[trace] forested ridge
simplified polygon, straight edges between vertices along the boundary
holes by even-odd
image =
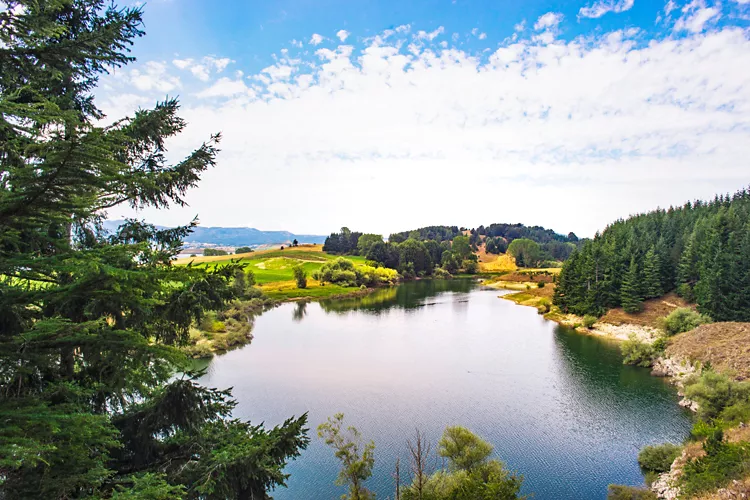
[[[696,303],[699,310],[717,321],[750,321],[750,191],[744,189],[732,195],[717,196],[710,202],[696,201],[676,208],[662,209],[616,221],[570,256],[559,275],[554,301],[562,310],[580,314],[602,315],[607,309],[621,306],[628,312],[638,311],[643,300],[676,290],[679,295]]]

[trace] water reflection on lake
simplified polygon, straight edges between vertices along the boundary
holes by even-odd
[[[617,344],[578,334],[541,318],[534,310],[498,298],[498,290],[487,290],[468,280],[411,282],[356,298],[333,301],[285,304],[256,318],[253,344],[214,359],[203,382],[213,387],[234,387],[238,416],[275,426],[289,416],[309,412],[312,443],[299,459],[290,464],[288,488],[274,491],[274,499],[332,499],[344,492],[333,484],[339,468],[332,452],[315,436],[314,428],[328,416],[339,411],[368,438],[376,440],[376,467],[368,486],[382,499],[393,498],[393,469],[397,457],[407,460],[405,441],[418,426],[435,444],[445,426],[458,424],[470,428],[494,444],[496,455],[525,476],[524,492],[533,492],[536,499],[604,499],[608,483],[642,484],[643,479],[636,462],[637,451],[646,443],[683,440],[689,428],[689,416],[678,406],[675,391],[661,379],[651,377],[646,369],[623,366]]]

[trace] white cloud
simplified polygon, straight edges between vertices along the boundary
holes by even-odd
[[[695,33],[702,31],[708,22],[718,20],[721,16],[719,9],[715,7],[688,8],[696,4],[694,2],[683,8],[684,15],[677,20],[674,26],[675,31],[686,30]]]
[[[634,0],[597,0],[593,5],[581,8],[579,11],[579,16],[590,18],[599,18],[609,12],[620,13],[630,10],[634,4]]]
[[[487,38],[487,34],[483,32],[479,34],[478,37],[481,40],[483,40]]]
[[[336,35],[342,43],[343,42],[344,42],[350,34],[348,31],[342,29],[337,32]]]
[[[442,34],[444,34],[445,30],[443,26],[441,26],[431,32],[428,32],[421,30],[417,32],[414,36],[415,39],[432,41],[437,37]]]
[[[189,70],[195,77],[204,82],[209,80],[212,73],[220,73],[224,71],[229,64],[235,62],[228,58],[219,58],[212,56],[205,56],[198,62],[191,58],[183,59],[173,59],[172,64],[179,69],[184,70]]]
[[[143,67],[130,70],[127,74],[130,82],[137,90],[144,91],[150,91],[155,90],[164,93],[170,92],[180,87],[181,83],[178,77],[171,76],[167,72],[167,67],[165,63],[161,62],[149,61]]]
[[[534,29],[538,31],[541,30],[557,27],[562,21],[564,16],[560,13],[549,12],[539,17],[537,21],[534,25]]]
[[[250,90],[241,78],[235,80],[225,77],[223,77],[208,88],[196,94],[199,98],[224,97],[232,97],[241,94],[247,94]]]
[[[197,95],[184,98],[182,113],[189,125],[170,147],[176,159],[219,130],[224,135],[218,164],[188,196],[189,208],[144,214],[160,224],[183,223],[199,212],[204,225],[251,225],[324,234],[346,223],[360,230],[386,232],[432,224],[480,225],[495,221],[520,221],[588,235],[615,219],[632,213],[737,189],[747,184],[750,120],[750,34],[740,28],[726,28],[642,42],[639,30],[605,32],[585,38],[539,44],[527,38],[503,45],[486,58],[467,51],[421,43],[429,37],[403,34],[356,50],[350,45],[315,50],[314,60],[281,61],[248,78],[221,78]],[[315,200],[315,217],[277,209],[280,199]],[[151,74],[148,88],[170,76],[162,63],[138,65],[138,75]],[[113,118],[132,112],[133,99],[106,99],[104,108]],[[379,199],[377,204],[353,203],[342,214],[339,197],[319,194],[332,192]],[[429,215],[419,208],[450,189],[452,204],[432,204]],[[476,196],[476,190],[451,190],[454,183],[480,184],[487,196]],[[252,219],[246,210],[248,185],[254,186]],[[543,34],[558,27],[559,18],[540,24]],[[133,94],[130,72],[122,83],[122,94]],[[690,19],[704,6],[683,12]]]
[[[312,45],[319,45],[324,39],[322,35],[315,33],[314,33],[311,37],[308,43]]]
[[[519,32],[523,31],[525,29],[526,25],[526,20],[524,20],[514,26],[514,31]]]

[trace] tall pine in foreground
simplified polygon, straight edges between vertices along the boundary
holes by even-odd
[[[101,115],[90,94],[102,72],[129,63],[128,48],[141,33],[141,11],[132,8],[118,9],[100,0],[5,1],[0,17],[0,497],[10,499],[110,498],[129,499],[224,498],[261,499],[284,481],[283,466],[307,444],[305,415],[269,430],[231,417],[234,402],[229,392],[201,387],[187,372],[188,362],[178,347],[186,341],[189,327],[209,310],[222,308],[233,296],[231,281],[238,265],[211,271],[170,265],[190,227],[162,231],[140,221],[128,221],[113,235],[104,234],[99,227],[106,210],[122,204],[159,208],[182,203],[186,190],[196,185],[202,172],[214,165],[219,137],[212,137],[175,165],[166,164],[164,141],[184,129],[176,101],[169,100],[103,127],[96,124]]]
[[[700,312],[717,321],[750,321],[750,190],[741,190],[733,195],[719,196],[709,202],[698,201],[666,210],[660,209],[613,223],[574,253],[564,265],[559,276],[554,301],[564,310],[579,314],[603,314],[607,309],[620,306],[632,310],[640,298],[651,298],[674,290],[688,300],[696,302]],[[633,280],[632,261],[641,272],[637,280]]]

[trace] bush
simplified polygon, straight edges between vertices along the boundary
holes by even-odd
[[[545,282],[541,281],[537,283],[537,287],[540,288],[544,288],[546,284]]]
[[[638,456],[638,461],[641,468],[645,471],[650,472],[661,473],[669,471],[674,460],[681,454],[682,448],[676,444],[667,443],[661,445],[651,446],[647,446],[642,449]]]
[[[669,336],[695,329],[699,325],[712,322],[708,316],[702,315],[696,311],[690,308],[678,308],[673,311],[661,321],[661,327]]]
[[[438,279],[451,279],[452,277],[451,273],[444,269],[440,267],[436,267],[433,272],[433,278]]]
[[[214,321],[211,327],[210,331],[215,332],[225,332],[226,330],[226,326],[224,322],[222,321]]]
[[[663,352],[664,344],[655,342],[652,344],[640,341],[634,334],[631,334],[628,340],[621,343],[621,351],[624,357],[623,362],[625,364],[634,365],[644,367],[650,367],[658,356]]]
[[[478,264],[475,260],[467,259],[462,261],[462,268],[466,274],[476,274],[478,271]]]
[[[218,249],[205,248],[203,252],[204,257],[205,256],[221,256],[228,255],[228,252],[224,250]]]
[[[551,308],[551,304],[550,300],[546,298],[542,298],[539,302],[539,303],[538,307],[540,314],[545,314],[550,312]]]
[[[607,500],[658,500],[658,497],[651,490],[644,488],[640,488],[622,485],[613,485],[609,485],[608,491]]]
[[[699,416],[705,420],[710,420],[723,417],[725,412],[734,417],[741,413],[750,400],[750,381],[737,382],[731,379],[726,375],[714,372],[710,370],[704,370],[701,376],[685,382],[684,392],[688,399],[695,401],[699,404]]]
[[[583,326],[588,329],[591,329],[598,319],[596,316],[590,315],[585,315],[583,318]]]
[[[688,498],[707,491],[713,491],[724,486],[734,479],[744,476],[750,469],[750,443],[724,443],[719,440],[720,435],[709,436],[704,445],[707,455],[691,461],[685,464],[680,480],[681,493]]]
[[[235,249],[235,254],[240,254],[253,252],[254,251],[251,247],[243,246],[244,247],[239,247]]]
[[[297,288],[302,289],[306,288],[307,284],[307,278],[308,274],[302,265],[297,265],[293,267],[293,272],[297,287]]]

